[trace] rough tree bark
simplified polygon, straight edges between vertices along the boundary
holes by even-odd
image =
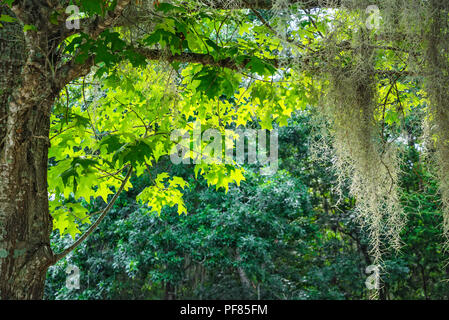
[[[20,23],[5,23],[4,28],[0,29],[1,49],[0,78],[2,94],[0,101],[0,253],[0,299],[42,299],[46,271],[53,261],[49,238],[52,226],[48,208],[47,177],[47,168],[49,141],[50,115],[52,104],[59,91],[54,85],[49,45],[47,24],[32,20],[24,14],[19,18],[36,25],[42,31],[25,33]],[[30,2],[26,12],[39,12],[41,7]],[[15,15],[3,6],[0,10],[11,16]]]
[[[85,65],[76,64],[72,61],[64,62],[58,48],[59,44],[74,30],[65,29],[65,15],[60,16],[58,23],[50,23],[50,17],[54,10],[65,11],[59,0],[25,0],[13,4],[11,11],[4,5],[0,3],[0,11],[17,19],[16,23],[7,23],[0,30],[0,156],[0,299],[39,299],[43,298],[46,270],[59,259],[50,249],[50,235],[52,228],[52,219],[49,212],[47,182],[47,171],[51,109],[58,94],[70,81],[88,73],[93,63],[93,57],[89,58]],[[114,23],[120,13],[130,0],[119,0],[115,10],[105,18],[92,20],[87,27],[90,36],[95,37]],[[24,32],[23,25],[33,25],[37,29]]]

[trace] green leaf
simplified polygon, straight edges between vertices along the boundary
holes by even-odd
[[[253,56],[246,66],[251,72],[256,73],[263,76],[264,75],[272,75],[275,71],[276,69],[271,65],[265,62],[261,59]]]
[[[38,29],[33,25],[26,25],[28,24],[24,25],[23,30],[25,32],[29,31],[33,30],[31,31],[35,31]]]
[[[184,8],[176,6],[172,4],[165,2],[161,3],[158,4],[160,5],[156,6],[157,11],[161,11],[165,13],[167,13],[171,11],[174,12],[186,12],[186,10]]]
[[[9,23],[17,21],[17,19],[12,17],[8,15],[3,14],[1,15],[0,16],[0,21],[3,22],[11,22]]]

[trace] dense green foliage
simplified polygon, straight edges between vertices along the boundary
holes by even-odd
[[[338,197],[332,190],[334,176],[328,162],[318,166],[310,158],[309,148],[312,125],[306,112],[293,117],[288,126],[280,130],[280,171],[272,177],[261,177],[255,167],[248,167],[247,180],[239,187],[231,187],[228,193],[214,191],[202,180],[195,180],[191,169],[187,166],[171,166],[168,161],[161,161],[158,171],[168,170],[172,174],[183,177],[191,185],[184,197],[189,214],[179,216],[175,209],[163,209],[161,215],[147,214],[148,208],[135,202],[135,196],[152,178],[147,174],[133,182],[134,190],[122,195],[117,205],[97,231],[66,260],[59,263],[49,271],[46,292],[48,299],[252,299],[368,299],[365,268],[373,262],[369,252],[367,236],[355,221],[353,198],[345,198],[337,205]],[[403,234],[404,247],[400,254],[386,257],[381,297],[387,299],[448,299],[448,283],[442,280],[447,276],[442,246],[441,216],[437,207],[437,195],[435,186],[425,187],[423,180],[433,180],[418,163],[419,152],[410,144],[405,155],[407,164],[413,169],[403,176],[404,191],[403,200],[410,220]],[[65,287],[65,269],[68,263],[79,266],[81,273],[81,290],[70,290]],[[55,246],[62,248],[68,242],[55,237]],[[413,117],[410,123],[413,137]]]

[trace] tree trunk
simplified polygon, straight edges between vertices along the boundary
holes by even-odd
[[[245,291],[246,289],[245,296],[247,292],[247,294],[252,295],[251,284],[251,282],[248,277],[243,267],[239,266],[238,265],[237,269],[240,279],[242,285],[242,289],[243,287]],[[242,259],[240,253],[238,249],[236,249],[236,260],[240,262],[242,261]]]
[[[5,23],[4,28],[0,28],[0,176],[0,299],[41,299],[43,295],[46,271],[53,261],[53,254],[50,248],[50,234],[52,226],[48,208],[47,175],[47,167],[49,142],[50,112],[57,90],[53,89],[50,69],[47,65],[42,54],[33,50],[46,42],[42,40],[43,33],[33,32],[32,36],[26,37],[19,23]],[[0,11],[9,15],[13,15],[8,9],[0,6]]]
[[[169,281],[165,283],[165,287],[164,300],[175,300],[176,298],[175,290],[175,286],[170,282]]]
[[[75,32],[66,28],[64,15],[59,15],[54,23],[54,13],[65,9],[59,1],[51,0],[35,0],[31,1],[15,1],[10,9],[0,2],[0,13],[16,18],[16,23],[5,22],[0,30],[0,299],[41,299],[43,296],[46,272],[49,266],[58,261],[50,247],[50,235],[52,228],[52,219],[49,213],[47,179],[47,173],[51,108],[55,99],[67,83],[88,73],[94,61],[93,55],[83,64],[77,64],[74,59],[65,60],[59,47],[64,39]],[[104,30],[114,24],[130,0],[119,0],[114,10],[105,18],[90,21],[85,30],[92,38],[96,38]],[[32,25],[35,29],[24,32],[23,25]]]

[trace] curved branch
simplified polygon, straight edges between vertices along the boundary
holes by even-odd
[[[216,9],[272,9],[275,2],[274,0],[249,0],[241,1],[219,0],[203,0],[202,2],[207,4]],[[328,7],[333,7],[341,5],[341,0],[289,0],[285,3],[291,5],[297,3],[299,4],[301,9],[310,9]]]
[[[81,30],[75,29],[67,29],[65,26],[65,22],[68,16],[67,13],[61,15],[58,19],[60,23],[60,32],[63,36],[64,39],[72,35],[80,32],[80,31],[88,35],[93,39],[97,38],[102,32],[109,28],[119,25],[119,20],[122,15],[123,11],[130,5],[131,0],[117,0],[117,3],[113,11],[107,11],[104,17],[94,15],[82,21],[82,26]]]
[[[111,209],[115,203],[119,195],[120,195],[129,179],[133,170],[130,166],[127,174],[116,194],[114,196],[111,201],[102,212],[100,217],[96,221],[81,237],[70,246],[66,249],[60,253],[55,255],[53,263],[57,262],[63,258],[77,247],[95,230],[105,217],[106,215]]]
[[[211,54],[183,52],[179,54],[172,54],[167,51],[142,47],[133,49],[148,60],[159,60],[169,62],[194,63],[225,68],[240,72],[242,71],[251,59],[248,58],[238,63],[230,57],[218,60],[215,60]],[[92,67],[95,63],[95,57],[91,56],[82,64],[76,63],[74,58],[69,62],[58,70],[59,75],[57,83],[63,87],[65,84],[89,73]],[[397,75],[407,76],[412,74],[406,71],[384,70],[376,70],[376,74],[387,77]],[[265,62],[269,63],[277,69],[282,65],[288,65],[296,60],[287,59],[266,59]],[[302,59],[304,66],[308,66],[312,61],[311,56],[304,56]],[[344,42],[340,46],[347,50],[353,50],[348,43]],[[372,48],[393,50],[396,48],[378,48],[374,46]],[[323,54],[318,51],[311,54],[316,55]],[[318,72],[321,70],[313,70]]]
[[[195,63],[206,65],[219,67],[226,68],[237,71],[245,67],[246,65],[251,59],[246,59],[238,63],[230,57],[218,60],[215,60],[213,56],[209,54],[198,53],[184,52],[177,54],[172,54],[169,52],[156,49],[143,48],[139,48],[135,51],[149,60],[158,60],[170,62]],[[265,61],[272,64],[275,68],[279,66],[279,60],[275,59],[266,59]]]

